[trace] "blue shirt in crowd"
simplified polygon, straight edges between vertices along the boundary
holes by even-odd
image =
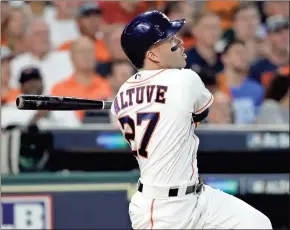
[[[235,123],[240,124],[248,124],[253,123],[258,112],[260,106],[263,100],[264,94],[264,89],[260,84],[253,80],[247,78],[239,87],[231,88],[230,91],[233,98],[233,103],[235,114]]]

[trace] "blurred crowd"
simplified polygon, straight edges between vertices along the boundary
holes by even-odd
[[[76,97],[92,99],[112,100],[121,85],[136,71],[126,57],[120,45],[120,37],[125,24],[140,13],[150,9],[162,10],[171,20],[185,18],[187,22],[178,35],[183,39],[188,58],[186,68],[190,68],[198,73],[206,86],[215,95],[215,101],[205,122],[211,124],[289,124],[289,1],[252,2],[248,1],[123,1],[110,2],[92,0],[34,1],[10,1],[1,1],[1,127],[36,125],[43,127],[52,126],[78,127],[85,123],[108,123],[113,122],[108,112],[78,111],[74,112],[18,111],[15,105],[15,99],[20,94],[39,94]]]

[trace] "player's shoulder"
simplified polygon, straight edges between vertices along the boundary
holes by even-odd
[[[192,70],[190,69],[170,69],[169,71],[168,69],[168,74],[173,82],[180,82],[183,84],[187,84],[185,83],[191,84],[197,82],[197,81],[200,82],[201,80],[198,74]]]

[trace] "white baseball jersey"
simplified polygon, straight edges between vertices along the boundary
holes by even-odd
[[[198,173],[196,155],[199,143],[199,139],[194,133],[195,125],[192,120],[192,113],[197,114],[201,113],[211,105],[213,101],[213,95],[206,89],[199,76],[191,70],[187,69],[162,69],[158,70],[147,70],[141,71],[129,78],[121,87],[114,100],[111,110],[112,114],[116,117],[119,122],[120,128],[131,148],[138,162],[140,169],[142,182],[146,184],[157,185],[176,185],[197,179]]]

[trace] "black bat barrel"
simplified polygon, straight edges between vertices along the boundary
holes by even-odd
[[[16,100],[16,104],[18,109],[23,110],[53,110],[60,111],[83,110],[98,110],[107,109],[111,106],[111,102],[106,102],[99,100],[91,100],[82,98],[64,97],[49,96],[37,95],[20,95]]]

